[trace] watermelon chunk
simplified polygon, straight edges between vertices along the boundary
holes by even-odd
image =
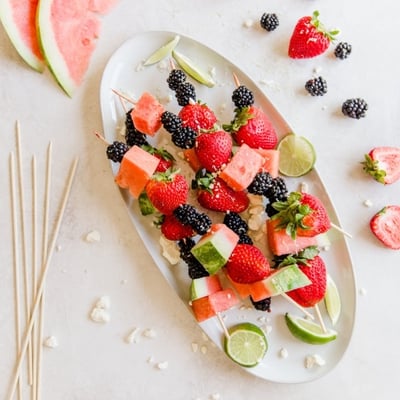
[[[234,190],[239,191],[246,189],[253,180],[255,176],[260,170],[264,163],[264,158],[256,150],[251,148],[246,144],[242,144],[238,150],[227,165],[222,171],[219,176],[222,179]]]
[[[191,300],[195,300],[195,299],[207,296],[218,291],[222,290],[222,286],[218,275],[214,275],[206,276],[199,278],[193,279],[190,286],[190,296]]]
[[[164,108],[158,101],[154,96],[147,92],[144,92],[139,99],[131,112],[131,116],[133,123],[137,130],[147,135],[154,136],[157,131],[161,128],[162,124],[161,120],[161,116],[164,112]]]
[[[211,294],[209,296],[203,297],[197,299],[192,301],[191,306],[196,319],[198,322],[202,322],[217,315],[217,313],[224,312],[238,304],[239,300],[231,287]]]
[[[275,178],[278,176],[279,172],[279,151],[275,149],[264,149],[260,148],[258,149],[254,149],[264,158],[264,162],[261,168],[261,171],[266,172],[267,172],[273,177],[271,178]]]
[[[130,193],[134,198],[138,198],[158,166],[160,160],[146,151],[137,146],[132,146],[124,155],[117,175],[116,176],[115,180],[118,185],[123,188],[128,188]]]
[[[316,246],[318,243],[316,236],[312,237],[299,236],[294,240],[286,233],[285,229],[275,229],[279,222],[278,220],[273,220],[269,219],[266,221],[267,233],[267,241],[271,252],[275,255],[294,254],[307,247],[312,246]]]

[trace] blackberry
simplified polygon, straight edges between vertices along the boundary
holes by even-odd
[[[234,212],[230,212],[225,214],[223,221],[224,224],[233,231],[240,236],[242,234],[246,234],[248,230],[248,225],[245,220],[243,220],[239,214]]]
[[[314,96],[322,96],[327,93],[327,83],[325,79],[323,77],[319,76],[319,77],[308,80],[305,84],[305,88],[310,95]]]
[[[191,127],[187,126],[186,126],[177,131],[173,133],[172,132],[171,138],[172,142],[178,147],[184,149],[189,149],[194,147],[197,135],[196,131],[194,131]]]
[[[346,42],[339,42],[336,47],[334,51],[335,56],[340,59],[344,60],[345,59],[351,54],[352,49],[352,45]]]
[[[107,146],[106,152],[108,159],[112,160],[114,162],[121,162],[124,155],[129,149],[128,145],[122,142],[116,141],[113,142],[113,143]]]
[[[176,208],[173,212],[174,215],[182,224],[187,225],[192,225],[196,220],[199,214],[199,213],[195,207],[189,204],[182,204]]]
[[[191,238],[186,238],[178,241],[178,245],[180,253],[180,258],[184,261],[189,264],[189,260],[190,262],[194,256],[191,252],[191,250],[194,246],[195,245],[195,241]]]
[[[241,244],[248,244],[252,245],[253,243],[253,241],[249,235],[245,233],[244,233],[240,235],[239,234],[239,239],[238,243]]]
[[[254,96],[251,90],[246,87],[242,85],[241,85],[235,89],[232,94],[232,100],[234,104],[237,108],[242,108],[250,106],[254,104]]]
[[[270,312],[271,310],[270,305],[271,307],[271,297],[266,298],[259,301],[255,301],[250,297],[251,303],[253,304],[254,308],[261,311],[265,311]]]
[[[270,188],[265,195],[268,199],[270,203],[271,203],[275,201],[282,201],[287,199],[288,194],[288,190],[285,182],[283,178],[281,177],[277,177],[273,179],[272,178],[272,183]]]
[[[190,224],[193,229],[200,235],[203,235],[208,232],[208,231],[211,227],[212,223],[212,221],[208,215],[204,213],[199,213],[196,219],[193,223]]]
[[[261,27],[266,30],[268,31],[272,31],[276,29],[279,25],[279,20],[276,14],[274,13],[265,13],[261,16],[260,23]]]
[[[271,175],[267,172],[261,172],[257,173],[252,182],[247,188],[248,192],[254,194],[259,195],[263,195],[267,193],[271,188],[273,184],[273,179]]]
[[[272,206],[272,202],[270,202],[266,204],[265,211],[269,218],[270,216],[270,218],[274,215],[278,213],[278,211]]]
[[[185,72],[179,69],[173,69],[170,73],[167,79],[168,86],[171,90],[175,90],[186,81],[186,76]]]
[[[180,106],[184,106],[188,104],[191,100],[196,101],[196,94],[195,87],[189,82],[185,82],[177,87],[175,91],[175,95],[178,103]]]
[[[131,147],[135,145],[139,146],[139,147],[143,145],[147,145],[148,143],[146,139],[146,135],[138,130],[135,127],[131,117],[131,110],[126,113],[125,124],[126,131],[125,134],[125,139],[127,144]]]
[[[189,276],[191,279],[195,279],[207,276],[209,276],[209,274],[202,265],[202,264],[195,259],[194,258],[195,261],[188,266],[188,272]]]
[[[170,133],[174,133],[178,131],[182,128],[182,119],[177,115],[169,111],[165,111],[161,116],[161,121],[165,129]]]
[[[368,109],[368,105],[364,99],[360,98],[353,98],[345,101],[342,105],[342,113],[346,116],[350,117],[351,118],[359,119],[366,116],[366,112]]]

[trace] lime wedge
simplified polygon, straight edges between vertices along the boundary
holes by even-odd
[[[258,326],[247,322],[236,325],[229,329],[229,337],[225,337],[224,348],[227,355],[235,362],[244,367],[255,367],[264,357],[268,348],[268,345],[266,337],[263,331]]]
[[[158,49],[151,55],[148,57],[144,63],[145,67],[156,63],[160,61],[173,51],[180,39],[180,35],[176,35],[173,39]]]
[[[213,79],[210,74],[209,74],[193,63],[193,61],[184,55],[174,50],[172,51],[172,55],[179,65],[187,74],[200,83],[205,85],[209,87],[213,87],[215,85],[215,81]]]
[[[324,299],[324,302],[328,315],[331,320],[333,326],[336,324],[340,316],[341,310],[341,300],[339,292],[337,286],[332,278],[328,273],[327,278],[327,287]]]
[[[337,335],[336,331],[332,329],[328,329],[325,333],[320,325],[307,319],[287,313],[285,315],[285,321],[291,333],[297,338],[306,343],[313,344],[324,344],[336,339]]]
[[[306,138],[293,134],[289,134],[284,137],[280,141],[277,148],[279,151],[279,171],[284,175],[291,177],[298,177],[306,174],[313,168],[316,160],[316,154],[313,146]]]

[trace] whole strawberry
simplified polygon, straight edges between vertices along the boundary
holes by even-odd
[[[279,211],[270,218],[279,221],[278,226],[279,229],[286,229],[287,234],[291,236],[294,240],[297,236],[315,236],[329,230],[331,225],[330,220],[325,207],[319,198],[310,194],[302,192],[291,192],[286,201],[279,201],[272,204],[273,208]]]
[[[197,137],[195,147],[195,152],[200,163],[207,171],[214,172],[220,170],[223,166],[227,164],[231,156],[232,150],[232,139],[229,133],[221,130],[220,131],[204,132]]]
[[[396,147],[384,146],[374,148],[367,154],[365,154],[365,161],[362,162],[364,171],[370,175],[377,181],[383,184],[392,184],[400,179],[400,148]]]
[[[373,234],[388,248],[396,250],[400,249],[400,206],[396,205],[390,205],[383,208],[377,213],[374,215],[370,221],[370,228]]]
[[[163,214],[170,215],[178,206],[187,202],[189,187],[184,176],[175,171],[169,169],[165,172],[158,172],[154,174],[146,186],[146,190],[148,197],[155,208]]]
[[[337,30],[327,31],[318,19],[319,15],[319,11],[314,11],[313,16],[305,16],[299,19],[295,27],[289,42],[288,54],[290,58],[298,59],[311,58],[319,55],[323,53],[328,49],[330,44],[335,38],[335,36],[340,32]]]
[[[230,125],[223,125],[224,129],[232,133],[234,140],[240,145],[244,143],[253,148],[272,149],[276,147],[278,141],[275,129],[271,122],[266,115],[260,108],[253,106],[248,106],[250,107],[237,108],[234,119]]]
[[[214,113],[207,105],[202,103],[197,102],[195,103],[190,103],[186,105],[182,108],[178,114],[182,121],[182,126],[188,126],[197,132],[211,130],[217,122],[217,119]]]
[[[197,179],[194,183],[194,186],[198,188],[197,195],[197,199],[200,205],[209,210],[223,212],[233,212],[240,213],[246,210],[249,205],[249,199],[245,191],[236,191],[231,188],[221,179],[203,171],[197,174]]]
[[[173,241],[177,241],[183,239],[194,236],[195,232],[191,226],[182,224],[172,213],[171,215],[167,215],[163,216],[160,228],[163,235],[168,239]]]
[[[172,154],[166,150],[162,148],[159,149],[149,145],[143,145],[142,148],[159,159],[160,161],[156,169],[156,172],[164,172],[168,170],[168,169],[172,167],[174,160],[174,158]]]
[[[270,275],[271,271],[269,262],[260,249],[253,245],[249,244],[237,244],[232,253],[225,267],[229,276],[234,282],[246,284],[252,283],[263,279]]]
[[[307,261],[306,265],[299,265],[300,270],[311,280],[311,284],[288,292],[286,294],[302,307],[312,307],[321,301],[325,296],[327,281],[327,273],[325,264],[322,258],[318,254],[315,257]]]

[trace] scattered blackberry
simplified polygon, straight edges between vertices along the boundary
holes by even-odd
[[[200,235],[204,235],[211,228],[212,222],[210,218],[207,214],[203,213],[199,213],[196,219],[193,224],[190,224],[193,229]]]
[[[272,180],[272,184],[269,190],[267,191],[266,196],[271,204],[273,202],[276,201],[282,201],[287,199],[288,194],[288,190],[285,182],[283,178],[281,177],[277,177]]]
[[[187,225],[191,225],[195,222],[197,218],[199,213],[196,208],[192,205],[188,204],[182,204],[176,208],[173,212],[174,215],[182,224]]]
[[[239,234],[239,239],[238,243],[241,244],[248,244],[252,245],[253,243],[253,241],[249,235],[245,233],[244,233],[240,235]]]
[[[274,13],[265,13],[261,16],[260,23],[261,27],[266,30],[268,31],[272,31],[276,29],[279,25],[279,20],[276,14]]]
[[[271,175],[267,172],[259,172],[261,173],[257,173],[251,184],[247,187],[248,192],[254,194],[259,195],[263,195],[267,193],[271,188],[273,184],[273,179]]]
[[[319,77],[308,80],[305,85],[305,90],[306,88],[307,92],[313,96],[322,96],[327,93],[327,83],[325,79],[323,77],[319,76]]]
[[[180,255],[181,259],[187,263],[188,267],[188,272],[191,279],[202,278],[200,277],[208,276],[209,274],[202,265],[193,255],[190,250],[191,250],[195,243],[193,239],[188,238],[183,240],[178,241],[178,245],[180,250]]]
[[[178,103],[181,106],[185,106],[185,105],[189,104],[190,100],[196,101],[196,94],[195,87],[189,82],[185,82],[177,87],[175,91],[175,95]]]
[[[345,101],[342,105],[342,113],[346,116],[350,117],[351,118],[359,119],[366,116],[366,112],[368,109],[368,105],[364,99],[360,98],[353,98]]]
[[[197,134],[191,127],[187,126],[186,126],[177,131],[173,133],[172,132],[171,138],[172,142],[178,147],[184,149],[189,149],[194,147]]]
[[[242,85],[241,85],[235,89],[232,94],[232,100],[234,104],[237,108],[241,108],[250,106],[254,104],[254,96],[251,90],[246,87]]]
[[[107,146],[106,152],[108,159],[112,160],[114,162],[121,162],[124,155],[129,149],[128,145],[122,142],[114,141],[113,143]]]
[[[246,234],[248,230],[248,225],[245,220],[243,220],[239,214],[234,212],[230,212],[225,214],[223,221],[224,224],[238,235]]]
[[[173,69],[170,73],[167,79],[168,86],[171,90],[175,90],[186,81],[186,76],[185,72],[179,69]]]
[[[127,144],[131,147],[135,145],[139,146],[146,145],[148,144],[145,134],[137,130],[133,123],[131,116],[131,110],[126,113],[125,124],[126,131],[125,134],[125,139]]]
[[[271,297],[269,297],[259,301],[254,301],[250,296],[251,303],[253,304],[254,308],[261,311],[265,311],[270,312],[271,310],[270,305],[271,307]]]
[[[344,60],[345,59],[351,54],[352,49],[352,45],[346,42],[339,42],[336,47],[334,51],[335,56],[340,59]]]
[[[169,111],[165,111],[161,116],[161,121],[165,129],[171,134],[178,131],[182,128],[182,122],[181,118],[177,115]]]

